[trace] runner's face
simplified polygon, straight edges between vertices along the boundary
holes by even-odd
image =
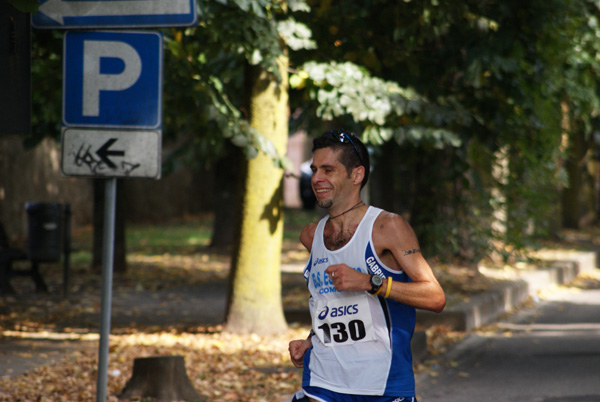
[[[339,162],[338,156],[342,150],[334,150],[330,148],[324,148],[315,150],[311,167],[313,174],[311,182],[313,191],[316,197],[318,205],[323,208],[329,209],[337,202],[342,202],[350,197],[353,184],[351,179],[343,164]]]

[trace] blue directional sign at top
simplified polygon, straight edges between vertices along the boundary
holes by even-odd
[[[195,0],[41,0],[39,10],[32,17],[33,28],[48,29],[114,28],[143,27],[171,27],[196,25],[197,19]]]
[[[120,31],[69,31],[64,36],[63,125],[69,127],[96,127],[161,129],[162,78],[162,36],[160,32]]]

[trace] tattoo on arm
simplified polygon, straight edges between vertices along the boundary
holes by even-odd
[[[404,250],[404,256],[407,256],[413,254],[419,253],[422,251],[419,249],[413,249],[409,250]]]

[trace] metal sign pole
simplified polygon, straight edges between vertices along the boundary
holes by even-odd
[[[101,314],[101,320],[97,385],[96,402],[106,402],[107,381],[110,327],[111,315],[112,283],[114,248],[115,214],[116,208],[116,178],[111,178],[106,181],[105,192],[104,209],[103,246],[102,283]]]

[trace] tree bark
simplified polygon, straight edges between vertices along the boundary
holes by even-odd
[[[568,187],[563,189],[562,198],[562,207],[563,227],[576,229],[579,228],[579,220],[586,211],[582,211],[581,192],[583,171],[582,160],[588,150],[588,145],[585,140],[585,135],[582,131],[569,134],[569,145],[567,153],[567,159],[565,162],[565,168],[568,178]]]
[[[231,292],[226,327],[227,331],[237,333],[252,333],[267,335],[280,333],[287,328],[283,312],[281,296],[281,275],[280,268],[283,231],[283,171],[275,167],[271,158],[260,152],[258,156],[248,161],[239,240],[239,244],[233,256]],[[257,67],[252,67],[250,106],[250,124],[262,135],[272,141],[280,154],[285,154],[288,132],[288,79],[287,74],[288,58],[280,57],[278,63],[282,78],[279,82],[274,75]]]
[[[202,399],[191,383],[187,375],[183,356],[155,356],[157,357],[138,358],[134,359],[133,373],[119,397],[121,399],[153,397],[157,402],[186,401],[200,401]]]

